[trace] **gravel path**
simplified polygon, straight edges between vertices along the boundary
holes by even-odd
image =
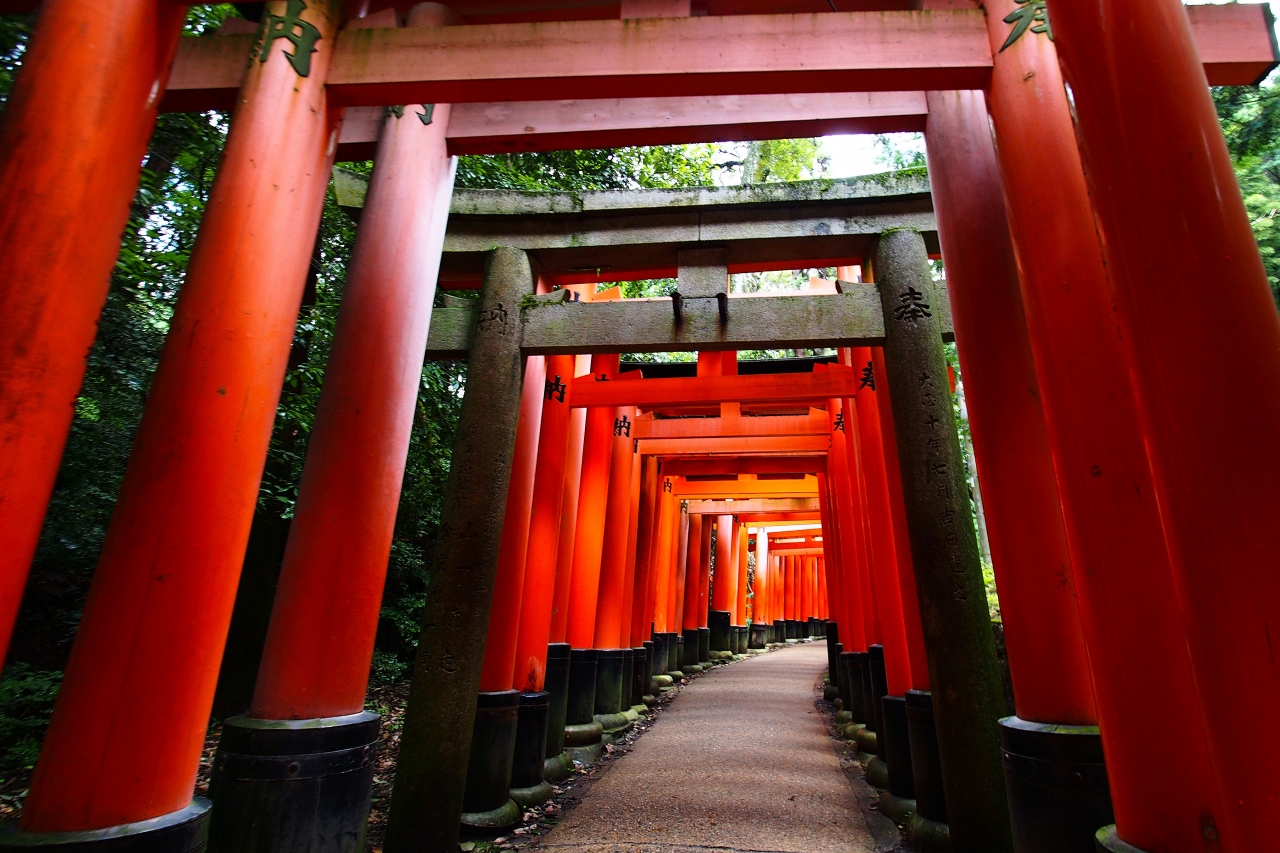
[[[646,735],[594,785],[584,800],[539,845],[541,849],[598,853],[690,853],[710,850],[768,853],[873,853],[872,838],[814,702],[814,687],[826,664],[825,643],[800,644],[717,669],[687,685]]]

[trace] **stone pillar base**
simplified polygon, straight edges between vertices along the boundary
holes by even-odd
[[[523,812],[509,796],[518,723],[519,692],[513,690],[507,691],[479,693],[463,800],[462,828],[465,833],[468,829],[484,831],[507,828],[520,821]]]
[[[568,753],[563,751],[554,756],[544,760],[543,772],[544,780],[551,782],[560,782],[572,775],[573,765],[573,759]]]
[[[712,610],[709,614],[709,652],[716,652],[731,651],[731,614],[727,611]]]
[[[944,790],[940,755],[934,721],[931,692],[911,690],[906,693],[905,700],[911,758],[918,818],[945,825],[947,818],[947,807]]]
[[[878,810],[892,820],[901,827],[907,824],[916,811],[916,803],[914,799],[899,797],[889,791],[885,791],[879,795]]]
[[[906,827],[906,835],[908,844],[915,853],[949,853],[952,849],[948,824],[928,819],[917,813],[908,820]]]
[[[26,849],[64,853],[201,853],[207,849],[211,802],[203,798],[196,798],[186,808],[152,819],[95,830],[68,832],[27,832],[19,829],[16,821],[8,821],[0,831],[0,849]]]
[[[711,660],[710,655],[711,648],[710,639],[711,633],[709,627],[698,627],[698,663],[706,663]]]
[[[215,853],[236,853],[267,849],[281,853],[305,853],[312,849],[310,839],[317,834],[351,840],[349,845],[337,844],[328,850],[361,852],[365,826],[369,811],[380,717],[370,711],[340,717],[306,720],[261,720],[239,715],[225,722],[213,768],[209,797],[213,803],[209,824],[209,849]]]

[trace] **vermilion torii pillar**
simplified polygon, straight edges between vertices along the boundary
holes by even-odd
[[[1023,300],[1055,464],[1091,667],[1113,806],[1121,838],[1147,850],[1202,850],[1201,816],[1222,814],[1209,756],[1205,723],[1198,704],[1166,543],[1130,377],[1077,144],[1071,111],[1052,44],[1044,34],[1028,33],[998,54],[987,105],[996,134],[1011,231],[1019,262]],[[1014,10],[1014,3],[1002,1],[991,9],[995,21]],[[1008,27],[991,25],[992,45],[1008,40]],[[1166,749],[1171,737],[1183,744],[1176,755]]]
[[[732,515],[721,515],[716,517],[715,528],[715,552],[712,570],[710,594],[711,598],[710,613],[711,649],[718,652],[729,651],[732,610],[735,594],[736,572],[732,564],[735,551],[733,538],[734,520]]]
[[[324,84],[343,9],[337,0],[311,3],[294,22],[305,37],[268,37],[249,65],[220,166],[157,371],[67,670],[22,817],[22,828],[31,832],[92,831],[157,818],[164,824],[188,824],[202,819],[204,807],[191,801],[222,651],[341,118],[326,102]],[[149,23],[105,24],[107,33],[122,35],[147,63],[159,60],[157,48],[144,45],[162,15]],[[80,4],[56,6],[50,27],[73,26],[79,40],[96,14],[71,22],[56,16],[81,10]],[[132,123],[148,121],[129,95],[118,102]],[[54,62],[79,53],[78,43],[49,44],[63,51]],[[148,3],[124,12],[150,17],[159,11]],[[137,126],[119,152],[127,157],[141,129]],[[113,69],[70,67],[96,77]],[[130,92],[141,81],[120,68]],[[155,90],[162,74],[153,66]]]
[[[562,496],[560,504],[559,533],[556,555],[555,584],[552,608],[550,640],[554,643],[567,643],[568,617],[574,548],[575,543],[587,414],[587,409],[574,409],[570,415]],[[574,358],[574,376],[589,374],[592,356],[580,355]],[[590,301],[589,291],[583,295],[586,301]]]
[[[737,567],[737,580],[735,593],[734,614],[734,625],[744,629],[746,624],[749,560],[748,531],[745,523],[740,522],[735,526],[738,540]]]
[[[6,652],[31,560],[34,554],[84,374],[86,354],[92,345],[144,156],[186,12],[185,6],[161,0],[49,0],[44,5],[7,103],[0,133],[0,239],[5,247],[0,262],[0,377],[0,531],[0,654]]]
[[[442,523],[426,602],[391,800],[386,847],[392,851],[453,849],[457,843],[482,663],[481,655],[497,569],[504,512],[519,410],[521,373],[520,326],[516,314],[507,308],[532,292],[533,283],[527,255],[517,250],[503,248],[490,253],[468,365],[468,387],[462,406],[442,510]]]
[[[647,608],[647,593],[651,572],[653,548],[660,490],[657,457],[643,458],[638,510],[636,551],[631,616],[631,642],[633,646],[649,641],[651,628],[649,612]]]
[[[1106,0],[1089,6],[1052,2],[1062,71],[1074,94],[1077,137],[1098,221],[1162,515],[1222,807],[1216,829],[1225,850],[1266,848],[1280,835],[1280,778],[1259,756],[1280,756],[1280,680],[1274,648],[1274,626],[1280,623],[1280,576],[1275,567],[1275,520],[1280,511],[1280,449],[1273,426],[1280,421],[1280,321],[1241,197],[1185,9],[1177,0],[1159,0],[1140,7]],[[1209,357],[1186,357],[1186,340],[1212,339]],[[1187,406],[1187,389],[1203,397],[1205,405]],[[1215,832],[1201,816],[1203,837]]]
[[[631,648],[630,632],[623,627],[629,625],[629,617],[624,608],[629,543],[635,543],[629,532],[631,517],[632,473],[639,456],[632,451],[631,425],[635,419],[635,407],[620,407],[614,410],[614,420],[611,427],[613,437],[610,463],[598,600],[596,604],[595,642],[599,648]]]
[[[709,518],[699,514],[689,514],[688,529],[681,629],[684,641],[683,656],[681,661],[682,667],[698,665],[699,621],[700,572],[704,517],[709,524]]]
[[[1040,851],[1069,837],[1076,849],[1089,850],[1097,829],[1114,821],[1105,780],[1093,688],[1064,523],[1007,222],[998,164],[981,92],[930,92],[927,133],[930,173],[959,352],[962,360],[973,444],[1001,608],[1017,715],[1001,722],[1015,844],[1019,850]],[[1092,764],[1091,784],[1047,807],[1039,774],[1027,774],[1023,766],[1037,762],[1065,769]]]
[[[1012,849],[997,722],[1004,714],[1004,701],[969,504],[963,459],[953,418],[934,289],[930,279],[923,240],[917,232],[904,230],[881,235],[875,265],[886,327],[885,357],[893,393],[893,408],[911,548],[917,571],[917,588],[933,686],[933,700],[951,840],[962,853],[995,853]]]
[[[375,742],[378,715],[362,711],[417,395],[456,163],[444,146],[450,106],[435,104],[432,123],[390,115],[382,133],[313,428],[250,715],[225,722],[220,752],[231,756],[246,748],[252,755],[324,753],[323,742],[345,744],[358,730]],[[291,811],[284,785],[274,811],[262,812],[261,782],[225,777],[215,768],[213,845],[246,843],[246,824],[257,842],[281,851],[298,824],[280,824]],[[365,822],[367,791],[353,801],[318,810],[348,819],[343,831],[358,834]],[[410,15],[410,26],[438,25],[441,9],[423,5]]]
[[[574,356],[553,356],[548,358],[543,393],[543,410],[535,478],[533,504],[526,554],[514,672],[513,687],[524,692],[537,692],[542,689],[545,672],[547,646],[550,640],[558,545],[560,540],[560,513],[564,490],[571,410],[568,397],[574,366]]]

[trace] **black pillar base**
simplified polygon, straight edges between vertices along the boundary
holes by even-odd
[[[868,653],[869,677],[871,689],[871,701],[869,707],[872,718],[873,729],[878,734],[883,731],[884,723],[882,698],[888,694],[886,669],[884,658],[884,650],[882,645],[874,644],[869,647]]]
[[[947,810],[937,736],[935,727],[931,693],[924,691],[909,690],[905,697],[912,771],[916,796],[918,818],[945,824],[947,820]]]
[[[766,647],[767,643],[767,626],[762,624],[753,622],[750,629],[748,649],[762,649]]]
[[[858,720],[855,714],[857,710],[854,693],[852,687],[855,680],[854,675],[855,653],[841,650],[837,657],[837,686],[842,710],[850,714],[850,721]],[[842,643],[839,648],[843,649]]]
[[[698,663],[703,664],[711,661],[710,653],[711,649],[710,638],[710,627],[701,627],[697,629],[698,631]]]
[[[594,714],[599,715],[617,715],[623,710],[623,701],[624,663],[631,650],[615,649],[603,649],[598,651],[597,659]]]
[[[1091,853],[1095,847],[1095,836],[1099,828],[1112,824],[1114,820],[1098,727],[1052,725],[1029,722],[1014,716],[1000,720],[1004,770],[1015,849],[1021,853]]]
[[[656,676],[666,674],[668,670],[670,653],[669,648],[669,635],[665,633],[655,633],[653,637],[652,668],[652,676]]]
[[[700,638],[698,629],[684,629],[682,635],[683,639],[681,664],[683,669],[694,667],[699,664]]]
[[[1095,848],[1098,853],[1147,853],[1145,851],[1127,843],[1118,836],[1115,825],[1108,825],[1098,830],[1095,835]]]
[[[680,668],[683,656],[683,637],[678,632],[668,632],[669,644],[668,673],[675,674],[681,672]]]
[[[203,853],[207,848],[211,805],[208,799],[196,798],[186,808],[152,819],[95,830],[67,832],[27,832],[19,829],[16,820],[6,822],[0,830],[0,849],[49,850],[61,853]]]
[[[851,705],[849,709],[853,715],[853,721],[865,725],[870,725],[871,721],[865,701],[867,692],[864,686],[867,678],[867,669],[869,665],[867,652],[852,652],[849,665],[849,688]]]
[[[380,717],[371,711],[339,717],[308,720],[261,720],[243,716],[229,718],[224,725],[213,767],[210,790],[209,850],[215,853],[236,853],[266,849],[287,853],[317,850],[312,839],[325,838],[322,850],[340,853],[363,851],[365,826],[369,810]]]
[[[644,706],[644,696],[648,691],[649,677],[649,659],[650,649],[643,646],[633,648],[633,663],[632,680],[630,690],[630,707]]]
[[[914,811],[915,787],[911,759],[910,739],[905,696],[883,696],[882,701],[882,731],[877,735],[888,770],[888,793],[901,800],[911,801]]]
[[[709,614],[709,651],[718,652],[731,651],[731,614],[727,611],[712,610]]]
[[[580,725],[593,722],[595,712],[598,653],[597,649],[572,649],[570,653],[569,680],[566,720],[566,725]]]
[[[549,701],[544,769],[544,779],[551,781],[560,781],[572,773],[572,762],[564,752],[568,694],[570,645],[564,643],[549,644],[543,690],[548,693]]]
[[[544,777],[545,770],[547,726],[550,709],[550,698],[547,692],[519,694],[515,744],[513,751],[510,797],[523,807],[540,804],[550,797],[551,789]]]
[[[502,829],[519,822],[522,814],[520,807],[510,798],[510,792],[517,730],[520,695],[517,690],[479,693],[463,802],[462,825],[464,829],[481,830]]]
[[[838,670],[838,653],[837,648],[840,644],[837,627],[834,623],[829,623],[826,639],[828,662],[828,672],[829,680],[832,684],[836,684],[838,680],[837,672]]]
[[[875,695],[872,683],[872,667],[871,654],[867,653],[860,653],[862,665],[860,669],[862,696],[862,706],[864,717],[862,721],[865,725],[868,732],[877,732],[875,708],[879,704]],[[851,685],[852,689],[856,691],[858,685]]]

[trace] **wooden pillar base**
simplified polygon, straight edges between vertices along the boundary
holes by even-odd
[[[336,840],[324,849],[333,853],[362,853],[364,846],[364,831],[370,807],[380,716],[367,711],[338,717],[306,720],[261,720],[241,715],[225,721],[214,764],[209,796],[213,803],[209,832],[209,853],[247,853],[268,849],[276,853],[310,853],[314,837]]]
[[[548,646],[544,683],[544,687],[549,697],[545,759],[549,761],[559,761],[564,751],[569,681],[570,647],[565,643],[555,643]],[[555,780],[551,773],[545,771],[545,778]],[[554,772],[556,768],[549,768]]]
[[[700,640],[698,629],[685,629],[682,633],[683,640],[681,661],[682,669],[686,670],[699,664]]]
[[[651,678],[668,673],[670,654],[670,635],[666,633],[655,633],[652,642],[652,651],[651,655],[652,667]]]
[[[709,627],[698,627],[698,663],[705,664],[711,660],[710,654],[711,650],[711,633]]]
[[[862,723],[864,719],[861,688],[861,669],[862,665],[859,653],[841,651],[838,657],[839,678],[837,683],[843,710],[849,713],[851,722]]]
[[[1029,722],[1015,716],[1000,720],[1005,777],[1016,850],[1040,853],[1089,853],[1094,850],[1096,831],[1114,821],[1100,734],[1097,726],[1069,726]]]
[[[595,711],[598,653],[596,649],[573,649],[570,653],[567,707],[566,721],[568,725],[581,725],[593,722]]]
[[[632,678],[630,692],[630,705],[634,708],[645,704],[644,697],[647,692],[650,678],[649,671],[649,649],[644,646],[633,647]]]
[[[750,627],[748,649],[762,649],[766,647],[767,643],[767,626],[754,622]]]
[[[16,821],[7,822],[0,832],[0,850],[35,850],[65,853],[200,853],[206,851],[211,807],[210,800],[196,797],[188,807],[157,818],[97,830],[66,832],[26,832],[18,829]]]
[[[911,753],[906,701],[905,696],[883,696],[882,701],[883,726],[880,738],[883,746],[884,758],[888,767],[888,793],[902,801],[910,801],[912,812],[915,808],[915,786],[911,760]],[[900,820],[895,817],[898,822],[905,822],[905,816]]]
[[[624,664],[630,650],[614,649],[597,649],[597,660],[594,711],[595,715],[612,715],[619,714],[623,708]]]
[[[730,625],[731,615],[728,611],[712,610],[709,615],[710,651],[716,652],[731,651]]]

